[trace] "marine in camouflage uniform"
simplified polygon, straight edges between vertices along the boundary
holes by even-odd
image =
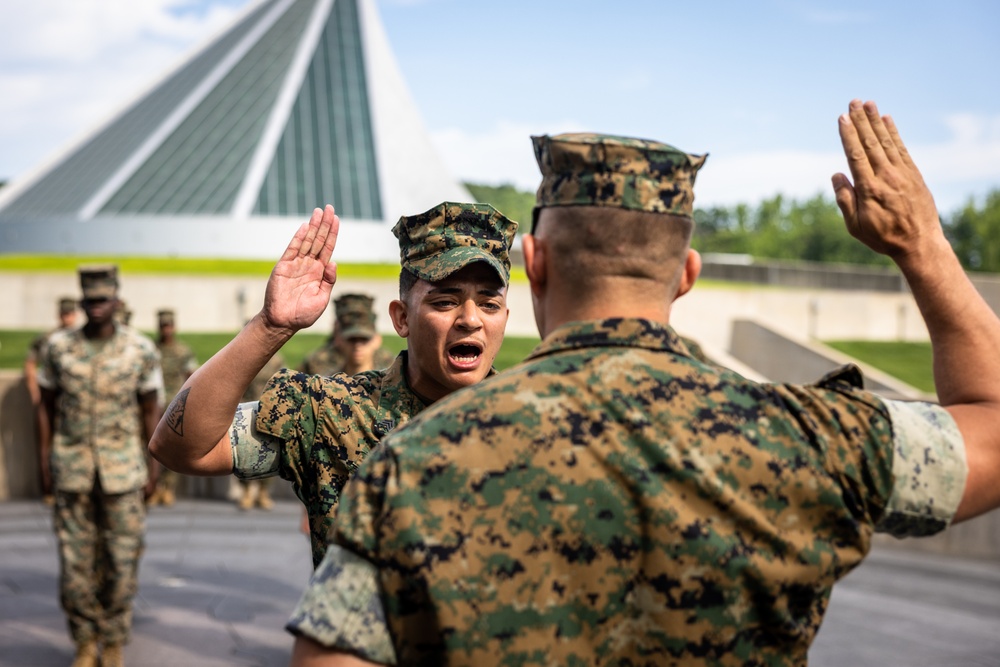
[[[69,297],[62,297],[57,303],[59,327],[38,335],[30,344],[24,363],[24,376],[31,403],[37,414],[38,406],[41,400],[41,393],[37,379],[39,359],[45,343],[51,335],[57,331],[69,330],[75,327],[77,318],[77,300]],[[43,502],[47,505],[52,505],[54,501],[50,479],[42,477],[42,471],[40,466],[39,473]],[[36,434],[40,435],[45,427],[41,424],[36,422]]]
[[[157,312],[159,335],[156,345],[160,354],[164,385],[164,400],[160,402],[165,406],[180,390],[184,383],[198,367],[198,362],[190,347],[175,337],[176,316],[173,310],[164,309]],[[156,488],[153,494],[147,501],[148,506],[162,505],[171,506],[175,503],[179,474],[165,468],[160,471]]]
[[[309,516],[314,564],[322,558],[330,525],[344,482],[385,435],[448,393],[481,380],[492,371],[492,363],[501,345],[508,312],[505,298],[510,266],[508,253],[517,225],[488,205],[444,203],[418,215],[402,217],[393,230],[399,241],[401,254],[400,297],[389,305],[395,329],[409,344],[388,368],[350,375],[319,376],[284,370],[272,377],[258,401],[228,404],[233,386],[255,371],[294,331],[314,323],[327,305],[334,277],[331,273],[332,237],[339,223],[331,207],[314,215],[308,227],[298,233],[271,275],[262,312],[252,319],[237,338],[202,367],[167,412],[151,444],[151,452],[166,465],[212,475],[231,471],[244,480],[277,475],[290,480]],[[287,294],[286,289],[299,283],[282,277],[314,271],[308,292]],[[236,408],[235,418],[221,440],[212,427],[220,416]]]
[[[345,651],[379,664],[491,665],[804,665],[834,584],[864,558],[875,530],[899,536],[928,535],[1000,503],[994,482],[1000,468],[996,435],[971,443],[964,433],[986,434],[995,412],[971,418],[966,406],[890,401],[862,390],[860,371],[846,366],[810,386],[757,383],[694,358],[668,324],[670,302],[690,290],[701,262],[689,247],[694,178],[704,159],[655,142],[597,135],[568,135],[533,138],[543,179],[538,192],[537,230],[522,243],[543,341],[522,365],[438,403],[384,440],[345,488],[326,556],[288,626],[299,638],[292,664],[321,665]],[[924,313],[959,308],[973,319],[960,336],[940,339],[936,320],[928,321],[936,351],[963,353],[975,331],[979,350],[956,362],[991,402],[999,398],[1000,363],[990,361],[1000,338],[1000,323],[968,282],[947,245],[940,245],[931,240],[935,255],[901,263]],[[901,158],[891,177],[854,164],[857,192],[842,175],[835,182],[848,225],[863,210],[865,230],[914,224],[933,231],[938,222],[931,198],[913,164]],[[866,208],[884,179],[914,189],[887,214]],[[852,102],[850,128],[841,127],[847,156],[866,155],[854,127],[867,128],[872,111]],[[955,280],[955,294],[923,289],[923,279],[941,269]],[[982,470],[966,484],[966,453],[975,443]],[[989,365],[989,381],[975,383],[980,364],[967,364],[975,356]],[[889,142],[863,141],[871,152],[898,141],[894,128]],[[920,249],[921,235],[914,231],[906,245]]]
[[[42,441],[56,494],[54,523],[59,544],[60,564],[60,597],[77,650],[76,667],[96,664],[99,647],[103,666],[121,665],[123,644],[129,640],[133,599],[137,589],[137,569],[143,546],[145,523],[144,492],[153,488],[145,456],[145,445],[159,415],[157,399],[163,388],[159,358],[154,343],[136,331],[112,320],[117,293],[117,271],[113,265],[80,268],[80,278],[88,321],[82,329],[54,333],[43,350],[38,380],[43,392],[41,412],[47,425]]]
[[[355,344],[381,344],[381,339],[376,330],[376,316],[373,309],[373,297],[363,294],[344,294],[334,300],[335,316],[334,329],[330,337],[324,345],[310,353],[303,361],[299,369],[302,373],[327,376],[342,372],[352,374],[369,370],[386,368],[391,365],[395,357],[392,352],[382,347],[377,347],[372,356],[370,363],[363,363],[361,368],[349,368],[348,353]]]

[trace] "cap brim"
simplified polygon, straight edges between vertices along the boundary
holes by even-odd
[[[476,262],[485,262],[493,268],[505,286],[509,281],[509,272],[503,264],[492,254],[474,246],[465,246],[449,249],[430,257],[408,263],[407,268],[419,277],[430,282],[440,282],[454,273]]]
[[[339,334],[342,338],[348,339],[353,338],[360,338],[369,339],[373,338],[376,334],[374,330],[361,327],[352,327],[340,331]]]

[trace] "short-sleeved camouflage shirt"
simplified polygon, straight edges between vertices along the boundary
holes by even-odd
[[[851,366],[813,386],[757,383],[692,358],[672,329],[640,319],[566,324],[547,338],[525,363],[495,378],[446,398],[385,440],[345,489],[327,556],[288,626],[291,631],[376,660],[406,664],[463,664],[802,665],[825,611],[832,585],[862,560],[877,527],[902,534],[929,534],[947,525],[961,497],[965,474],[964,449],[953,420],[938,406],[885,401],[860,389],[860,373]]]
[[[179,391],[187,379],[197,368],[198,364],[194,354],[188,345],[175,339],[170,343],[157,342],[157,348],[160,353],[164,384],[165,404],[170,402]]]
[[[326,549],[328,532],[343,485],[373,448],[392,430],[426,408],[427,404],[410,390],[405,378],[406,352],[402,352],[387,369],[350,376],[341,373],[330,376],[309,375],[285,369],[271,378],[258,403],[242,403],[231,430],[234,459],[234,474],[249,479],[277,474],[293,482],[295,492],[306,507],[309,517],[314,566],[319,563]]]
[[[302,361],[300,368],[303,373],[327,376],[342,372],[344,368],[345,361],[342,354],[334,348],[332,341],[312,352]],[[375,353],[373,366],[376,370],[386,368],[392,364],[394,356],[390,351],[384,348],[379,348]]]
[[[153,342],[132,328],[118,324],[114,335],[106,341],[89,341],[79,329],[52,333],[42,351],[38,378],[39,386],[57,393],[51,460],[54,486],[57,490],[69,492],[90,492],[97,474],[104,493],[119,494],[140,488],[148,480],[137,395],[163,392],[163,384],[159,355]]]

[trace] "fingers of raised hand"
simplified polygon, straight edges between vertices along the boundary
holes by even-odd
[[[309,223],[302,223],[296,232],[286,248],[280,259],[282,261],[288,261],[293,259],[298,256],[308,231]]]
[[[902,162],[901,156],[894,139],[898,139],[898,133],[894,138],[879,113],[877,106],[874,102],[870,101],[863,105],[868,121],[882,150],[882,152],[889,163],[897,165]]]
[[[872,114],[881,123],[877,109],[871,102],[864,104],[859,100],[852,100],[849,106],[849,115],[871,169],[875,171],[887,165],[889,161],[880,138],[872,121]],[[855,180],[859,177],[855,173]]]
[[[835,193],[835,198],[844,218],[849,230],[853,230],[856,225],[857,213],[857,205],[856,194],[852,185],[845,175],[839,173],[832,176],[832,181]]]
[[[329,262],[334,251],[339,233],[340,219],[335,213],[334,209],[331,205],[327,205],[324,210],[323,217],[323,223],[325,230],[322,245],[317,248],[317,256],[320,261],[325,264]]]
[[[307,227],[306,234],[299,249],[298,256],[314,256],[316,253],[316,247],[322,245],[322,241],[317,242],[317,238],[323,227],[323,221],[324,215],[322,209],[316,208],[313,212]]]
[[[842,144],[851,174],[855,181],[859,183],[872,177],[874,173],[854,120],[850,114],[844,114],[839,117],[838,126]]]
[[[900,136],[897,128],[891,116],[887,115],[882,117],[886,130],[890,137],[900,157],[901,162],[911,168],[917,169],[903,141]]]

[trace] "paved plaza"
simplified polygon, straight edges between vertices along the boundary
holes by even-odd
[[[274,667],[288,665],[292,640],[282,627],[306,583],[311,565],[306,537],[299,533],[300,506],[294,501],[280,501],[272,512],[240,512],[231,502],[184,499],[171,509],[154,508],[149,515],[146,552],[142,562],[132,642],[126,647],[126,664],[132,667]],[[836,591],[823,628],[810,656],[811,667],[1000,667],[1000,562],[961,560],[878,548]],[[50,509],[34,501],[0,502],[0,667],[60,667],[71,663],[73,650],[57,600],[57,561]]]

